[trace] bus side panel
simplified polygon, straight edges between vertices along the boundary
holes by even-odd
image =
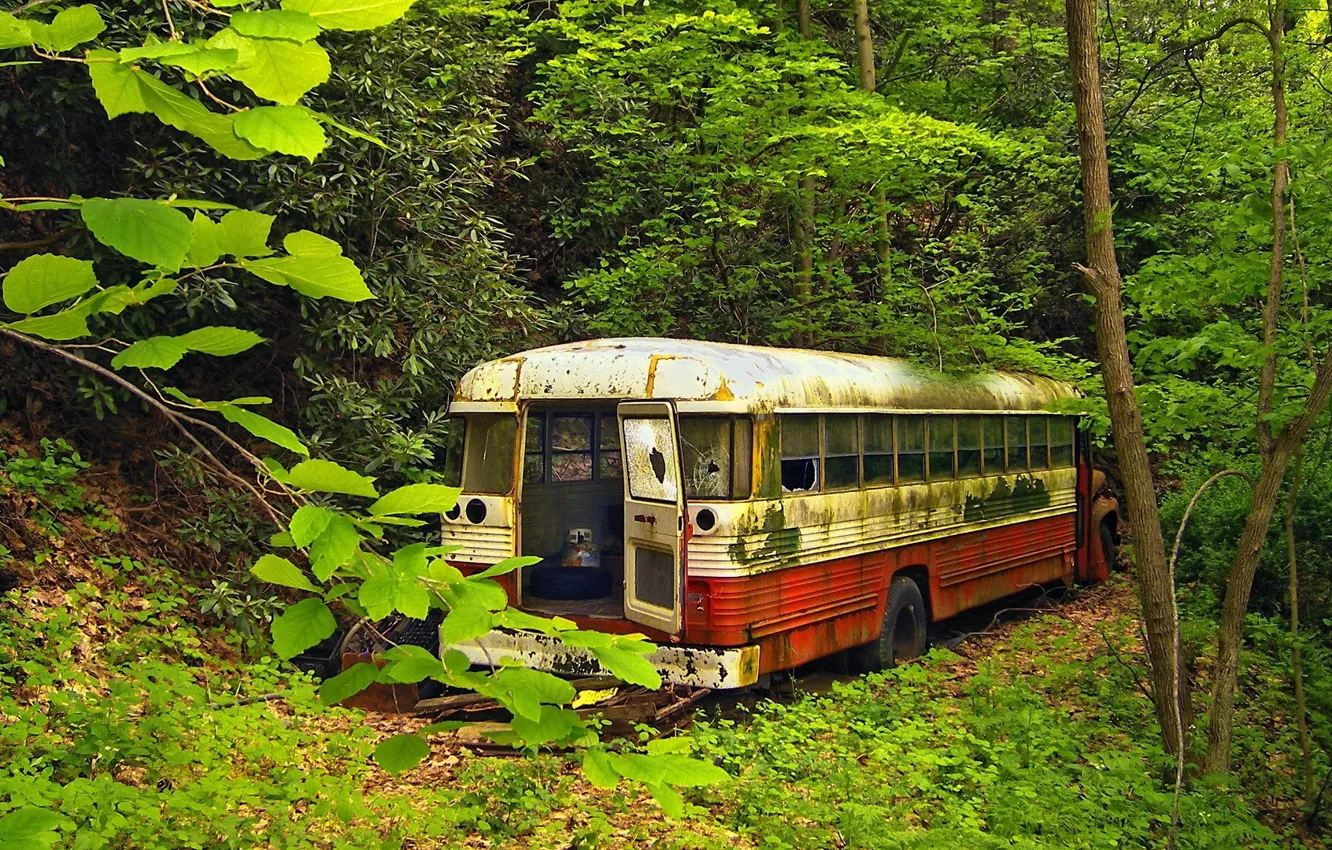
[[[686,606],[686,642],[693,644],[731,646],[755,643],[761,646],[760,672],[788,669],[876,639],[881,629],[888,581],[900,569],[925,566],[930,577],[926,592],[933,619],[942,619],[1028,587],[1071,577],[1075,545],[1074,516],[1066,515],[978,531],[873,553],[733,578],[695,578],[688,580]]]

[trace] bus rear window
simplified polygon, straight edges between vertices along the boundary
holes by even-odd
[[[517,417],[511,414],[474,414],[466,416],[466,426],[462,486],[466,492],[489,494],[507,494],[512,490],[517,430]]]
[[[751,489],[752,447],[752,430],[749,418],[722,416],[681,416],[679,422],[684,469],[683,474],[686,496],[691,499],[718,499],[723,500],[748,498]]]

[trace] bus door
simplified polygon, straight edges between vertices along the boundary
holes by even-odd
[[[618,406],[625,477],[624,519],[624,549],[625,577],[624,610],[625,618],[675,635],[681,631],[683,573],[681,556],[685,517],[674,406],[667,402],[625,402]]]

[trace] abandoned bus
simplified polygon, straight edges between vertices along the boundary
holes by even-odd
[[[450,412],[465,419],[459,504],[444,518],[444,543],[458,547],[449,560],[468,572],[516,555],[539,556],[542,562],[502,577],[512,605],[530,613],[569,618],[585,629],[644,634],[661,647],[651,658],[667,681],[717,688],[745,687],[764,675],[845,651],[862,670],[886,667],[924,651],[927,624],[1035,585],[1103,579],[1113,552],[1117,507],[1090,466],[1088,447],[1074,416],[1050,413],[1058,402],[1076,397],[1072,387],[1038,376],[993,373],[954,379],[890,358],[665,339],[606,339],[541,348],[483,364],[463,376]],[[539,634],[496,630],[461,649],[477,664],[508,656],[557,673],[597,673],[592,657]]]

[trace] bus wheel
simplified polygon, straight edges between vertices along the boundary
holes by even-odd
[[[889,591],[881,634],[877,640],[856,648],[854,655],[857,668],[863,672],[872,672],[890,668],[920,656],[927,649],[927,613],[922,594],[914,581],[906,576],[894,577]]]
[[[1110,571],[1119,572],[1121,568],[1117,559],[1117,552],[1113,528],[1109,522],[1103,522],[1100,526],[1100,543],[1107,568]]]

